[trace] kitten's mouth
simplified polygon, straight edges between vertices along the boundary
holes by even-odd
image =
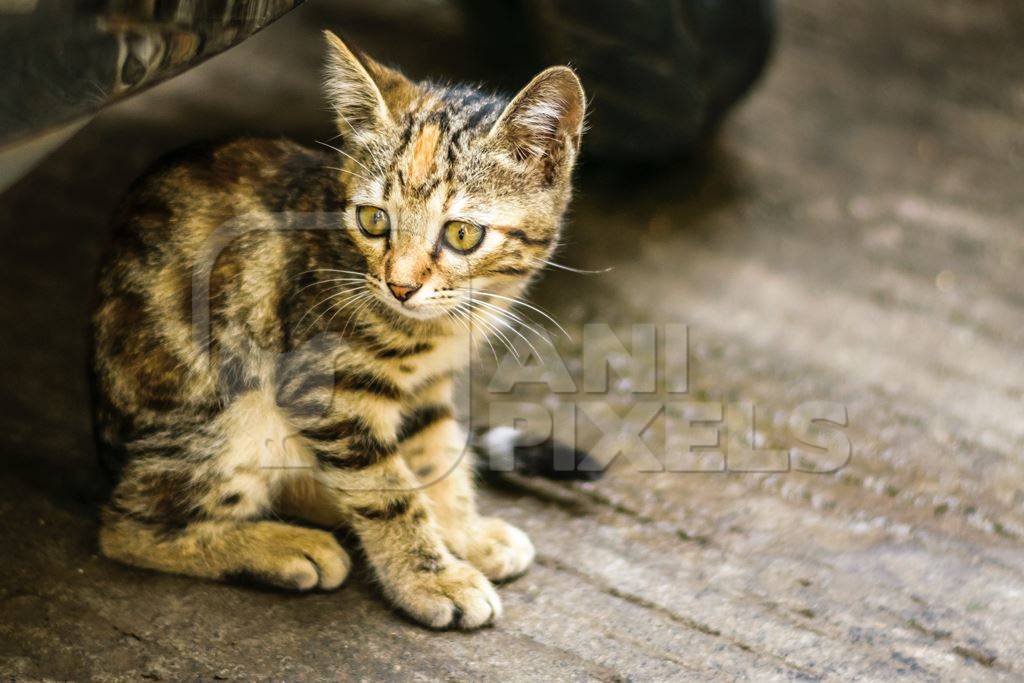
[[[436,318],[446,313],[445,307],[431,303],[420,304],[405,302],[399,302],[387,294],[381,294],[375,291],[374,296],[388,307],[404,316],[418,320],[428,320]]]

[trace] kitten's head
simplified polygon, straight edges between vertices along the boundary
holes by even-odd
[[[339,127],[339,171],[348,198],[343,225],[363,255],[374,295],[391,308],[413,318],[433,318],[452,310],[472,291],[517,293],[555,248],[562,218],[571,195],[571,172],[579,150],[585,110],[585,96],[577,76],[568,67],[553,67],[542,72],[511,100],[483,93],[471,87],[414,83],[401,74],[353,52],[332,33],[326,32],[328,51],[325,87]]]

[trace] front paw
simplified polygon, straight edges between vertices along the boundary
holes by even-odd
[[[473,629],[493,623],[502,613],[501,601],[490,582],[475,568],[464,562],[453,560],[436,572],[421,570],[390,585],[386,582],[385,589],[392,601],[401,609],[419,622],[436,629],[460,628]]]
[[[522,575],[533,561],[535,554],[534,547],[526,534],[516,527],[497,518],[481,518],[469,533],[466,559],[492,581],[506,581]]]
[[[351,561],[348,554],[338,543],[332,534],[325,531],[266,521],[253,525],[245,536],[246,545],[238,560],[238,569],[228,574],[225,578],[270,585],[297,591],[322,590],[335,590],[344,582],[351,568]]]

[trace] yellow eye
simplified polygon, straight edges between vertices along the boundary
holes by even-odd
[[[365,205],[357,207],[356,211],[357,221],[360,228],[367,235],[373,237],[381,237],[387,234],[390,228],[390,220],[386,211],[380,208],[373,206]]]
[[[482,241],[485,232],[484,227],[462,221],[449,221],[444,228],[444,238],[447,245],[454,250],[461,253],[468,253],[474,250]]]

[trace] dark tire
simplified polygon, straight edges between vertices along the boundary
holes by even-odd
[[[643,162],[680,157],[691,153],[717,126],[728,109],[746,93],[764,69],[772,47],[774,30],[774,0],[517,0],[504,3],[463,3],[465,7],[489,5],[486,18],[479,8],[469,12],[479,35],[487,36],[491,55],[498,49],[520,61],[548,64],[568,63],[576,68],[590,97],[589,128],[585,148],[591,155]]]

